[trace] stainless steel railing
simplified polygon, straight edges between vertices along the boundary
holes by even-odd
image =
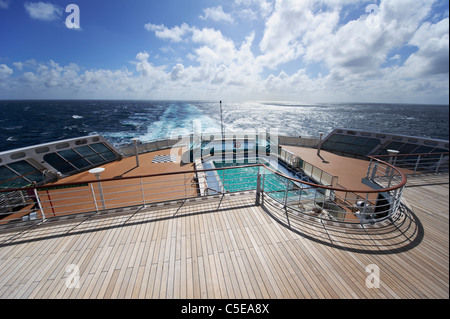
[[[377,170],[372,170],[365,183],[372,188],[371,190],[363,189],[347,189],[340,186],[336,187],[320,185],[290,178],[265,167],[263,168],[262,185],[262,198],[268,197],[283,207],[285,213],[278,216],[288,222],[293,219],[289,217],[288,210],[295,215],[303,214],[322,220],[327,220],[342,223],[357,223],[362,224],[379,222],[389,218],[394,218],[398,212],[404,187],[406,183],[406,175],[390,164],[377,159],[373,159],[377,164]],[[271,171],[268,175],[267,170]]]
[[[282,174],[263,164],[245,165],[241,166],[138,176],[97,180],[66,184],[60,183],[31,188],[4,190],[0,192],[22,192],[26,203],[21,209],[15,212],[1,215],[0,224],[12,222],[26,222],[32,220],[45,220],[52,217],[91,212],[97,212],[132,206],[144,206],[154,203],[183,200],[200,197],[198,173],[213,172],[218,180],[215,187],[202,196],[220,195],[236,192],[251,191],[256,193],[255,204],[260,205],[275,203],[280,206],[278,218],[285,219],[289,223],[296,219],[292,217],[302,214],[322,220],[328,220],[340,223],[354,223],[363,224],[381,221],[395,216],[399,207],[406,178],[402,172],[390,164],[373,157],[366,179],[375,189],[367,190],[359,189],[353,190],[317,184],[312,182],[293,178]],[[33,208],[35,198],[37,205]]]
[[[427,153],[405,154],[378,155],[373,157],[384,160],[383,161],[390,163],[396,167],[402,168],[407,175],[415,175],[421,173],[425,173],[430,172],[436,174],[442,172],[449,172],[449,152],[442,152],[440,153]]]
[[[245,180],[253,177],[238,176],[239,172],[231,172],[231,168],[219,169],[144,175],[139,176],[85,181],[77,183],[58,183],[42,186],[17,189],[0,190],[0,194],[20,193],[22,197],[22,204],[19,208],[15,203],[13,208],[8,206],[13,205],[7,202],[0,203],[2,209],[0,215],[0,225],[10,222],[22,222],[32,220],[43,220],[52,217],[90,212],[96,212],[131,206],[143,206],[154,203],[195,198],[200,196],[198,180],[195,176],[202,172],[215,171],[224,179],[219,190],[212,195],[240,191],[246,186],[239,187],[240,184],[245,185]],[[231,182],[238,186],[237,188],[230,188],[224,185]],[[36,202],[37,206],[33,207]]]

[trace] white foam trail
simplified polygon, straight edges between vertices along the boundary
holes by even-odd
[[[158,121],[152,122],[147,129],[147,133],[139,137],[142,140],[152,140],[170,137],[175,137],[181,135],[187,135],[194,132],[194,122],[200,123],[202,133],[203,132],[215,132],[220,131],[220,124],[216,122],[216,120],[205,114],[195,105],[188,103],[171,103]]]

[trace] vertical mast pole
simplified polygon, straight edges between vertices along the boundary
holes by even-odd
[[[220,101],[220,114],[221,124],[221,128],[222,140],[224,137],[223,121],[222,110],[222,101]]]

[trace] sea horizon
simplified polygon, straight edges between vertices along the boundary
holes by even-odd
[[[387,104],[398,105],[421,106],[450,106],[450,103],[425,103],[403,102],[377,102],[359,101],[325,102],[311,102],[295,100],[275,100],[239,99],[235,100],[215,99],[175,99],[177,98],[169,99],[145,99],[115,98],[111,99],[105,98],[29,98],[19,99],[21,98],[3,99],[0,98],[0,102],[23,101],[131,101],[154,102],[206,102],[211,103],[215,102],[219,103],[221,101],[224,103],[247,103],[251,102],[260,103],[277,103],[288,104],[311,105],[318,105],[329,104],[333,105],[338,104],[363,104],[380,105]]]
[[[202,132],[221,132],[220,111],[220,100],[193,100],[65,99],[23,99],[21,100],[0,100],[0,107],[3,117],[0,121],[0,151],[4,151],[53,141],[89,135],[99,134],[107,138],[114,146],[129,143],[130,139],[136,137],[144,141],[191,133],[194,120],[200,122]],[[449,109],[446,105],[438,104],[384,103],[307,103],[291,101],[254,101],[234,102],[222,100],[223,127],[225,131],[248,131],[264,129],[277,129],[279,134],[295,136],[318,136],[319,132],[329,133],[336,128],[363,130],[444,140],[448,140],[449,132],[448,117]]]

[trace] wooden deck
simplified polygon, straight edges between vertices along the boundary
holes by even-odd
[[[26,229],[0,231],[0,298],[165,298],[169,299],[274,298],[301,299],[370,298],[449,298],[449,242],[448,175],[441,175],[430,181],[411,180],[411,186],[405,189],[405,198],[410,210],[405,210],[403,216],[393,224],[376,227],[341,227],[299,218],[291,229],[275,219],[282,214],[277,206],[268,201],[262,206],[255,206],[255,194],[249,193],[215,198],[194,202],[177,202],[169,206],[127,209],[63,220],[49,220],[45,223]],[[374,264],[379,270],[380,287],[374,287],[366,267]]]
[[[317,149],[293,146],[281,146],[285,149],[300,157],[302,159],[309,163],[334,176],[338,176],[338,183],[348,189],[353,189],[370,190],[371,188],[361,182],[362,178],[366,177],[368,168],[368,162],[363,160],[341,156],[335,154],[321,149],[320,156],[317,155]]]

